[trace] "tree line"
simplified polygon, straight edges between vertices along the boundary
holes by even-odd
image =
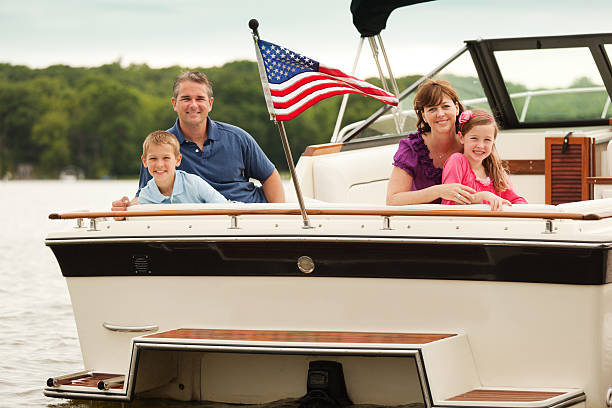
[[[139,172],[142,142],[150,131],[172,127],[176,117],[170,102],[174,78],[187,68],[177,66],[155,69],[143,64],[134,64],[124,67],[118,62],[90,68],[56,65],[41,69],[0,63],[0,177],[56,178],[65,169],[77,169],[86,178],[135,178]],[[276,125],[269,120],[256,63],[252,61],[235,61],[219,67],[192,68],[205,72],[213,83],[215,101],[210,117],[215,120],[230,123],[243,128],[254,137],[280,171],[288,169]],[[328,142],[333,131],[342,98],[338,96],[321,101],[285,125],[295,161],[308,145]],[[531,100],[526,120],[533,121],[568,119],[591,119],[600,117],[607,93],[602,92],[550,95]],[[363,119],[382,106],[380,102],[363,96],[351,95],[342,126]],[[477,78],[469,76],[444,75],[463,99],[486,98]],[[420,74],[397,78],[399,89],[404,89],[419,79]],[[589,78],[576,78],[568,88],[590,87],[595,85]],[[509,93],[525,92],[525,85],[507,82]],[[521,112],[526,98],[513,99],[516,112]],[[412,99],[408,97],[401,108],[408,109]],[[488,104],[484,102],[478,106],[488,110]],[[380,86],[378,79],[367,80]],[[612,105],[607,112],[612,114]]]
[[[0,178],[10,175],[17,176],[24,167],[30,170],[26,175],[37,178],[56,178],[63,169],[76,168],[87,178],[125,178],[138,177],[142,142],[147,134],[154,130],[171,128],[176,117],[170,102],[173,81],[178,74],[187,69],[177,66],[155,69],[143,64],[135,64],[123,67],[117,62],[91,68],[56,65],[41,69],[9,64],[0,64]],[[244,129],[252,135],[279,169],[284,170],[287,166],[278,132],[267,112],[256,63],[251,61],[235,61],[219,67],[193,68],[207,74],[213,83],[215,102],[210,117],[215,120],[231,123]],[[332,134],[342,97],[334,97],[321,102],[285,124],[293,155],[296,160],[308,145],[328,142]],[[382,105],[379,101],[361,96],[351,96],[343,124],[362,119]],[[412,83],[418,76],[399,78],[400,88]]]

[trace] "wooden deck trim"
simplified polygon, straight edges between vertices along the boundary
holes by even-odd
[[[326,143],[328,144],[311,145],[306,147],[305,151],[302,154],[302,156],[316,156],[329,154],[336,153],[340,152],[342,147],[342,143]]]
[[[612,177],[587,177],[586,180],[587,184],[598,185],[611,185],[612,183]]]
[[[545,219],[597,220],[612,217],[612,210],[594,212],[585,214],[577,213],[547,212],[514,212],[482,210],[457,210],[453,209],[441,210],[416,210],[401,208],[368,210],[368,209],[353,210],[349,209],[333,209],[306,209],[307,215],[382,216],[418,216],[441,217],[479,217]],[[223,215],[231,216],[250,215],[301,215],[299,208],[285,209],[259,209],[217,208],[213,209],[128,211],[86,212],[64,213],[53,213],[49,215],[49,219],[76,219],[80,218],[87,219],[121,217],[184,216]]]
[[[465,393],[457,395],[447,399],[446,401],[479,401],[502,402],[535,402],[542,401],[565,394],[564,392],[531,391],[515,390],[476,389]]]
[[[545,175],[545,160],[529,159],[522,159],[520,160],[502,160],[508,167],[511,175]]]
[[[370,344],[374,343],[389,344],[425,344],[456,336],[456,334],[405,333],[348,332],[320,331],[290,331],[268,330],[235,330],[213,329],[197,329],[181,328],[144,336],[144,338],[206,340],[250,341],[271,342],[329,343],[365,343]]]
[[[123,376],[123,374],[97,373],[90,373],[74,378],[70,378],[63,380],[58,381],[55,386],[76,386],[97,388],[99,381],[107,380],[116,377]],[[123,389],[124,382],[116,385],[111,386],[110,388],[115,389]]]

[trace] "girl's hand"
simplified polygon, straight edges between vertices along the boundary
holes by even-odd
[[[479,192],[474,195],[474,203],[479,203],[485,200],[489,202],[491,207],[491,211],[501,211],[503,206],[506,205],[510,206],[512,205],[509,201],[498,196],[490,192]]]
[[[445,200],[452,201],[456,204],[469,204],[473,202],[476,191],[472,188],[458,183],[450,183],[448,184],[443,184],[439,185],[441,189],[440,198]]]

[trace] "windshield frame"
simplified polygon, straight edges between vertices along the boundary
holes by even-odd
[[[555,36],[467,40],[462,48],[433,70],[416,81],[398,95],[400,100],[415,91],[421,83],[437,74],[467,51],[469,52],[481,85],[491,109],[495,112],[499,119],[500,127],[504,129],[547,128],[567,126],[604,125],[609,123],[609,119],[582,119],[530,122],[521,121],[513,105],[494,53],[500,51],[576,48],[588,48],[610,98],[612,98],[612,66],[605,45],[612,44],[612,33],[594,34]],[[383,106],[373,113],[358,126],[343,137],[340,142],[344,143],[353,139],[383,115],[391,111],[392,106]]]

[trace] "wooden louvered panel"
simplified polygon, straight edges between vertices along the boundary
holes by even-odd
[[[592,139],[587,137],[570,137],[568,145],[564,154],[562,150],[563,146],[564,138],[554,137],[556,138],[546,138],[545,176],[546,180],[546,203],[555,205],[563,203],[586,200],[590,199],[590,188],[585,179],[590,176],[590,172],[592,168],[591,161],[591,153]]]

